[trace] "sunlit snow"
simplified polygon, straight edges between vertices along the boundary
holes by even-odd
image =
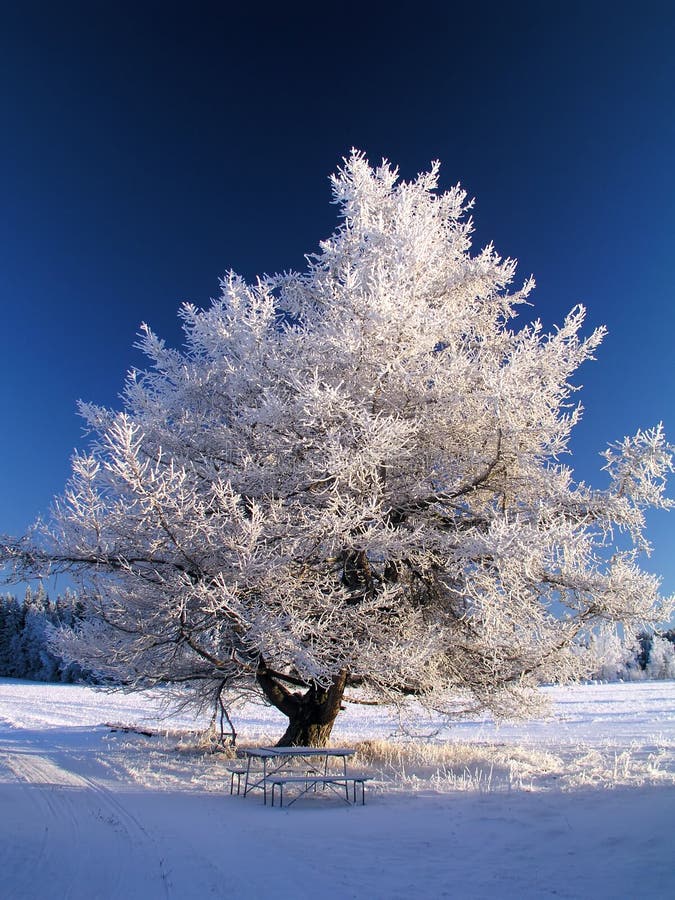
[[[406,735],[396,717],[373,707],[351,706],[340,717],[333,736],[337,744],[380,741],[378,753],[390,752],[392,761],[380,765],[365,807],[348,808],[334,799],[317,795],[284,810],[265,808],[259,796],[230,796],[224,756],[205,751],[190,715],[166,716],[161,693],[138,695],[106,694],[84,687],[0,680],[0,896],[10,898],[265,898],[541,898],[671,898],[675,893],[672,834],[675,817],[675,681],[548,688],[555,705],[550,720],[497,726],[487,719],[444,727],[419,715]],[[235,712],[240,745],[275,739],[283,723],[272,710],[248,706]],[[111,728],[110,724],[148,730],[152,736]]]

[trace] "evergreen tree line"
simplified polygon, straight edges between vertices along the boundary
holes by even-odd
[[[0,677],[20,678],[48,682],[91,682],[98,680],[76,663],[67,663],[56,654],[51,647],[50,640],[54,630],[61,627],[71,628],[76,626],[82,617],[82,605],[74,593],[68,590],[54,601],[49,598],[41,584],[37,589],[27,587],[23,601],[10,594],[0,595]]]

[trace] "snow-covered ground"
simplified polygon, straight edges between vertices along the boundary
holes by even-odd
[[[263,807],[259,794],[230,797],[224,756],[207,752],[194,734],[179,733],[196,727],[189,715],[167,717],[161,707],[161,693],[129,696],[96,692],[90,688],[0,680],[0,897],[87,900],[115,898],[355,898],[593,898],[673,898],[675,892],[675,681],[548,688],[554,705],[551,719],[498,726],[486,719],[443,727],[420,714],[414,724],[415,739],[402,733],[397,719],[383,710],[351,705],[337,724],[333,738],[340,744],[368,741],[358,766],[371,765],[382,782],[367,792],[367,806],[348,807],[318,794],[282,810]],[[236,711],[240,745],[278,738],[283,722],[270,709],[249,706]],[[108,727],[110,723],[150,730],[153,736]]]

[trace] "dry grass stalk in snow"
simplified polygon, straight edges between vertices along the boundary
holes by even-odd
[[[498,744],[467,744],[452,742],[412,742],[404,744],[381,740],[361,742],[358,746],[354,764],[376,773],[385,781],[388,790],[439,791],[457,790],[487,792],[507,790],[568,790],[585,787],[609,787],[651,784],[675,784],[675,747],[654,747],[650,752],[638,747],[620,751],[610,748],[580,748],[565,752]]]
[[[384,740],[367,740],[358,743],[352,765],[374,775],[373,792],[447,793],[457,791],[486,794],[510,791],[571,791],[588,788],[603,789],[649,785],[675,785],[675,747],[670,744],[624,748],[602,747],[550,748],[528,747],[509,744],[412,741],[404,743]],[[230,781],[226,767],[236,752],[227,747],[216,755],[200,734],[168,732],[148,738],[138,735],[111,736],[106,766],[142,786],[159,790],[175,788],[225,792]]]

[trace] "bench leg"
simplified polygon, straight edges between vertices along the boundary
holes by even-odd
[[[361,788],[361,805],[365,805],[365,780],[354,779],[353,784],[353,799],[354,805],[356,805],[357,799],[357,784],[360,784]]]
[[[275,790],[278,786],[279,790],[279,808],[283,807],[283,784],[272,783],[271,796],[271,806],[274,807],[275,803]]]

